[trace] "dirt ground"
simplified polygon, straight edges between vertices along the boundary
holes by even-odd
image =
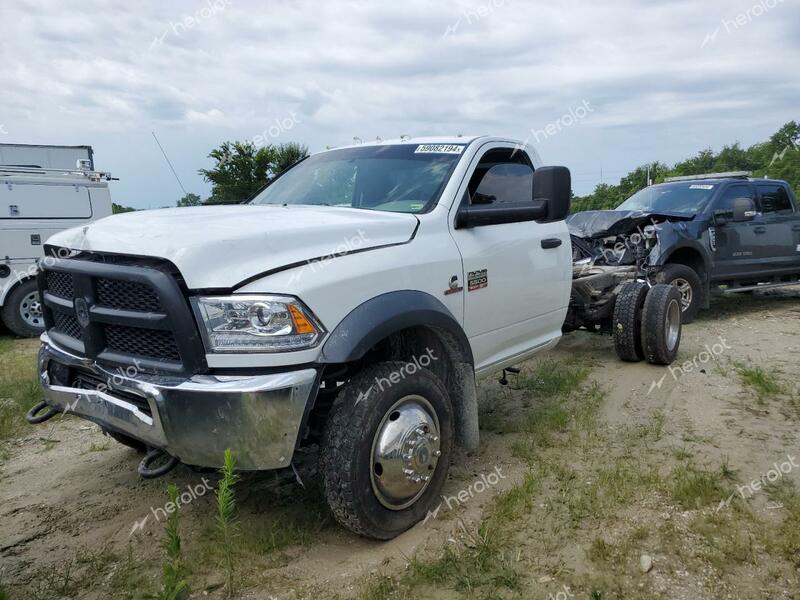
[[[800,598],[800,548],[790,507],[800,486],[800,438],[800,290],[796,289],[717,299],[696,323],[686,326],[678,363],[670,369],[618,362],[609,338],[580,333],[566,335],[554,353],[523,365],[523,373],[503,388],[494,378],[481,381],[482,449],[473,456],[458,456],[444,493],[449,497],[434,517],[389,543],[374,543],[349,534],[333,523],[315,485],[312,454],[299,471],[305,489],[289,476],[246,475],[235,485],[240,532],[234,597],[249,598],[621,598]],[[163,548],[167,483],[174,482],[180,493],[192,488],[179,512],[189,598],[225,598],[229,592],[215,528],[217,473],[200,473],[182,466],[162,480],[142,481],[135,472],[140,455],[104,436],[96,426],[73,418],[57,418],[0,444],[0,598],[140,598],[157,590],[165,561]],[[484,523],[497,523],[503,542],[477,562],[471,562],[489,543]],[[545,388],[550,374],[563,367],[565,376],[556,391]],[[35,341],[15,341],[14,351],[35,354]],[[584,412],[583,402],[591,396],[597,413]],[[740,487],[759,478],[768,486]]]

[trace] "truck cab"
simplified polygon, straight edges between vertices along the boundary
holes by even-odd
[[[44,332],[44,320],[36,286],[37,262],[44,257],[44,245],[51,236],[61,231],[89,223],[112,214],[112,205],[108,185],[109,175],[90,171],[90,164],[83,163],[71,169],[42,168],[37,166],[0,166],[0,293],[0,315],[4,324],[14,333],[21,336],[35,336]],[[4,154],[8,156],[9,150],[5,149]]]

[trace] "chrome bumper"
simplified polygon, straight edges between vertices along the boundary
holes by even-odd
[[[198,375],[187,379],[170,376],[153,376],[140,373],[135,366],[114,371],[105,369],[88,359],[73,355],[55,346],[44,334],[38,360],[40,379],[48,405],[91,421],[165,451],[187,464],[208,467],[221,467],[225,449],[230,448],[236,459],[238,468],[246,470],[267,470],[289,466],[308,401],[317,384],[317,370],[311,369],[257,376],[218,376]],[[87,373],[103,383],[88,389],[81,387],[67,387],[51,380],[51,366],[53,362]]]

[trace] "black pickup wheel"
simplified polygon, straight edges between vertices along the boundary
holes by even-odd
[[[683,323],[691,323],[697,316],[704,304],[706,292],[701,278],[695,270],[688,266],[681,264],[668,264],[655,276],[656,282],[671,285],[677,288],[681,296],[681,306]]]

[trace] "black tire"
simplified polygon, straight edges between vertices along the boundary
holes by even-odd
[[[629,362],[638,362],[643,360],[644,356],[641,331],[642,311],[649,287],[646,283],[635,281],[624,284],[616,300],[613,317],[613,334],[616,353],[621,360]]]
[[[680,346],[682,331],[682,321],[680,317],[681,295],[676,287],[665,284],[659,284],[652,287],[647,295],[642,314],[642,346],[644,351],[645,359],[652,364],[669,365],[675,360]]]
[[[108,436],[117,442],[132,449],[141,454],[146,454],[147,448],[145,444],[139,441],[117,432],[105,429],[102,431]]]
[[[683,323],[688,324],[695,320],[706,301],[707,291],[701,278],[695,270],[688,266],[680,264],[667,264],[655,277],[655,282],[677,286],[681,292]],[[688,307],[684,304],[689,301]]]
[[[409,364],[398,362],[384,362],[369,367],[352,379],[339,394],[333,405],[324,430],[320,453],[320,467],[326,499],[336,519],[341,525],[362,536],[380,540],[392,539],[425,518],[429,510],[440,501],[440,494],[449,470],[453,444],[453,413],[450,398],[444,385],[432,372],[418,367],[412,375]],[[387,508],[378,498],[373,477],[373,468],[379,479],[383,473],[373,462],[373,443],[380,427],[397,412],[394,408],[397,403],[410,396],[419,396],[427,401],[438,419],[440,455],[427,484],[409,506],[395,509]],[[406,375],[394,383],[382,385],[384,381],[391,382],[398,372]]]
[[[36,280],[26,280],[15,288],[6,298],[2,310],[2,319],[7,328],[17,335],[23,337],[35,337],[44,332],[44,321],[41,315],[41,307]],[[35,302],[31,302],[31,296],[36,295]],[[40,326],[35,326],[30,321],[36,322]],[[22,317],[24,312],[27,316],[28,320]]]

